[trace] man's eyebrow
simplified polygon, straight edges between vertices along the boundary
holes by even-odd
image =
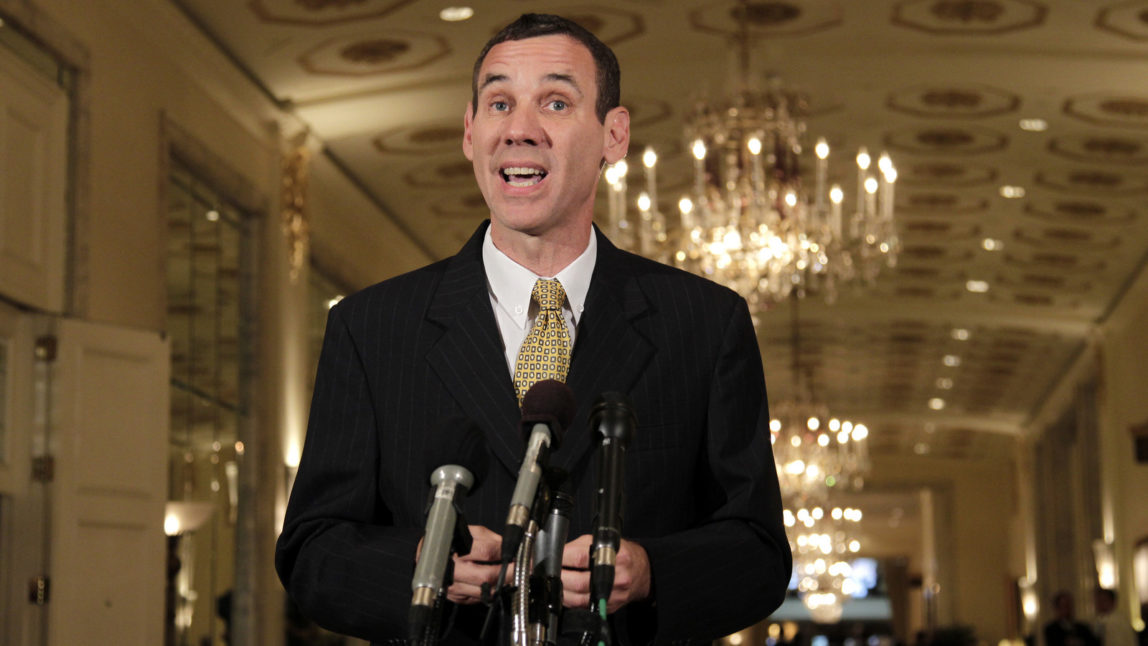
[[[480,92],[490,85],[496,83],[508,80],[508,77],[504,74],[488,73],[483,79],[483,81],[479,87]]]
[[[549,73],[544,78],[545,81],[561,82],[570,85],[580,96],[582,93],[581,89],[573,75],[556,73]]]
[[[571,74],[555,73],[548,73],[542,79],[547,82],[557,82],[566,84],[572,87],[572,89],[580,95],[584,94],[575,78]],[[508,76],[504,74],[494,73],[488,73],[483,79],[479,87],[479,93],[491,85],[508,80]]]

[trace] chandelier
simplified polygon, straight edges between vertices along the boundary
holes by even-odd
[[[684,136],[693,160],[693,188],[678,201],[679,227],[671,227],[658,205],[656,181],[657,151],[644,150],[645,188],[637,198],[637,214],[630,215],[627,197],[628,166],[624,160],[606,169],[609,233],[620,245],[648,257],[695,272],[738,291],[755,310],[767,308],[795,291],[801,296],[814,291],[832,303],[840,285],[851,282],[870,284],[885,266],[894,266],[900,246],[893,215],[894,191],[897,172],[887,153],[875,162],[864,147],[857,153],[855,195],[847,201],[845,187],[828,183],[830,146],[823,137],[816,142],[811,171],[805,158],[807,101],[802,95],[785,90],[777,78],[768,79],[763,89],[749,77],[749,32],[743,27],[738,43],[740,80],[735,94],[699,104],[687,116]]]
[[[802,370],[798,298],[793,294],[791,308],[791,351],[794,388],[793,398],[773,407],[777,414],[770,422],[771,441],[785,509],[784,520],[790,540],[798,593],[814,621],[830,624],[840,619],[844,604],[855,591],[856,584],[851,578],[850,559],[862,548],[854,529],[863,516],[860,510],[831,504],[840,492],[861,490],[870,467],[868,451],[868,430],[865,425],[831,416],[827,405],[817,401],[810,369]]]
[[[849,526],[862,520],[862,513],[859,509],[835,507],[828,513],[820,506],[809,508],[802,507],[795,512],[787,508],[784,513],[784,521],[791,539],[794,572],[798,593],[814,621],[821,623],[834,623],[841,618],[844,604],[857,590],[858,584],[851,578],[852,568],[848,559],[862,547]]]

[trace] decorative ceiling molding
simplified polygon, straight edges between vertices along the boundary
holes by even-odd
[[[614,47],[637,38],[645,34],[645,21],[640,13],[602,5],[577,5],[569,7],[563,7],[560,14],[577,23],[592,33],[609,46]]]
[[[738,4],[733,2],[713,3],[693,11],[689,14],[689,24],[695,30],[703,33],[733,36],[740,34],[744,27],[752,37],[802,36],[830,29],[842,23],[842,10],[837,0],[830,0],[814,3],[791,0],[750,0],[744,9]]]
[[[457,152],[461,154],[461,145],[464,128],[459,120],[439,120],[432,122],[417,123],[392,129],[373,137],[370,142],[376,150],[383,154],[423,155],[431,153]]]
[[[1100,197],[1139,195],[1148,191],[1148,177],[1141,175],[1130,175],[1112,171],[1093,169],[1060,169],[1048,171],[1039,171],[1033,179],[1037,185],[1063,192],[1086,193],[1096,194]]]
[[[1137,165],[1148,163],[1148,138],[1105,134],[1066,136],[1053,139],[1049,142],[1049,151],[1058,156],[1079,161],[1116,164]]]
[[[894,6],[892,24],[936,35],[996,35],[1034,28],[1043,24],[1048,11],[1044,5],[1028,0],[909,0]]]
[[[1034,199],[1026,202],[1024,209],[1026,214],[1052,224],[1063,224],[1086,227],[1095,226],[1124,226],[1133,225],[1138,219],[1136,212],[1127,208],[1117,208],[1101,201],[1085,199]]]
[[[1123,2],[1101,9],[1097,16],[1096,27],[1101,30],[1110,32],[1131,40],[1140,41],[1148,40],[1148,0],[1133,0],[1128,2]]]
[[[950,155],[979,154],[1002,150],[1007,146],[1008,138],[1002,133],[984,128],[964,125],[960,126],[941,126],[904,129],[886,134],[885,141],[889,148],[900,151],[922,154]]]
[[[382,18],[407,5],[413,4],[416,0],[249,0],[248,6],[257,19],[263,22],[310,27],[322,27],[341,23],[358,22]]]
[[[1098,125],[1117,126],[1136,128],[1148,128],[1148,97],[1116,94],[1087,94],[1068,98],[1064,104],[1064,113],[1079,120]]]
[[[317,75],[358,77],[410,71],[426,67],[450,54],[451,49],[445,38],[437,35],[395,30],[386,30],[364,35],[342,36],[325,40],[298,57],[298,65],[307,72]]]
[[[911,161],[907,163],[898,163],[898,183],[910,186],[930,186],[967,187],[995,183],[998,177],[997,169],[988,166],[951,160],[937,161],[929,160],[927,161]]]
[[[981,85],[965,85],[963,86],[914,86],[890,94],[886,104],[889,109],[917,116],[939,118],[981,118],[1015,112],[1020,104],[1020,97],[1005,90]]]

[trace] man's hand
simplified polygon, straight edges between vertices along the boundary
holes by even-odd
[[[608,612],[612,613],[629,603],[647,598],[650,593],[650,567],[647,554],[642,546],[634,542],[622,539],[616,561],[614,583],[607,605]],[[562,582],[563,586],[563,605],[567,607],[589,608],[590,592],[589,552],[592,542],[591,535],[583,535],[565,546],[563,556]]]
[[[481,587],[483,583],[489,583],[493,586],[497,579],[501,552],[501,536],[484,526],[468,525],[473,540],[470,552],[465,556],[453,555],[454,567],[453,581],[447,591],[447,599],[457,604],[474,604],[481,601]],[[416,560],[421,553],[422,541],[420,540],[416,554]]]

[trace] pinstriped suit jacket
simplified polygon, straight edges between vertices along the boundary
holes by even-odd
[[[768,431],[769,416],[760,357],[746,303],[734,292],[692,275],[619,250],[598,231],[599,251],[566,381],[575,394],[578,414],[550,463],[571,471],[576,503],[570,537],[592,532],[596,446],[587,422],[590,407],[602,391],[627,392],[640,422],[627,454],[624,535],[645,547],[651,563],[653,600],[622,609],[613,619],[619,643],[643,644],[712,639],[762,619],[781,603],[790,576],[791,562]],[[432,465],[425,456],[436,422],[463,414],[482,428],[493,457],[485,480],[463,503],[468,522],[501,531],[525,446],[519,430],[519,411],[488,293],[481,258],[484,223],[456,256],[376,285],[347,298],[330,310],[305,445],[276,553],[276,567],[292,599],[321,626],[381,643],[405,637],[416,546],[422,531]],[[463,607],[449,643],[473,643],[482,607]]]

